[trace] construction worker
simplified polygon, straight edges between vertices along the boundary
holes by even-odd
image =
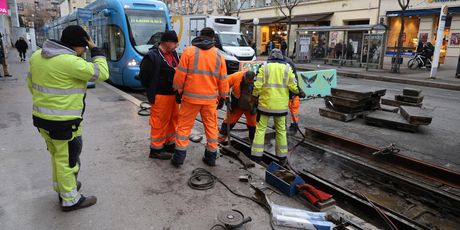
[[[80,155],[82,147],[82,132],[81,123],[85,106],[86,87],[88,82],[97,82],[107,80],[109,75],[108,66],[102,50],[97,47],[82,27],[73,24],[63,30],[60,41],[52,40],[45,41],[42,49],[34,52],[30,60],[30,71],[27,79],[28,87],[32,95],[33,103],[32,113],[34,126],[36,126],[44,139],[51,155],[52,175],[54,190],[59,193],[62,211],[71,211],[91,206],[97,202],[97,198],[93,196],[86,197],[79,193],[81,183],[76,179],[80,168]],[[88,62],[81,57],[86,51],[86,46],[90,48],[93,62]]]
[[[213,29],[206,27],[201,30],[199,36],[192,40],[192,46],[185,48],[174,78],[173,87],[177,90],[176,99],[178,103],[182,103],[179,112],[178,125],[176,135],[176,143],[175,152],[170,163],[177,167],[183,164],[185,159],[189,136],[193,127],[196,117],[199,111],[204,127],[207,139],[207,144],[203,160],[208,166],[215,166],[217,154],[218,140],[217,115],[216,107],[219,97],[224,98],[228,105],[229,88],[226,79],[226,69],[224,57],[218,51],[214,44],[215,33]]]
[[[252,142],[254,138],[256,125],[256,111],[255,102],[252,96],[252,91],[254,82],[255,74],[253,71],[240,71],[230,75],[227,77],[229,88],[232,89],[231,97],[230,116],[230,129],[232,129],[244,113],[246,119],[246,123],[249,133],[249,138]],[[228,134],[227,126],[228,122],[227,116],[223,122],[220,129],[219,134],[219,141],[224,142]],[[223,100],[221,100],[218,109],[222,108],[223,104]]]
[[[298,125],[300,116],[299,117],[300,100],[299,96],[290,92],[289,95],[289,101],[288,108],[289,106],[290,117],[291,123],[289,129],[290,134],[295,135],[298,129]],[[297,82],[297,84],[299,84],[295,65],[291,59],[285,56],[284,57],[285,63],[289,64],[292,69]],[[298,85],[298,86],[300,90],[300,86]]]
[[[276,137],[276,142],[275,151],[280,162],[284,163],[286,160],[288,148],[285,123],[288,110],[289,92],[296,94],[300,94],[301,98],[306,95],[299,89],[291,66],[285,63],[284,57],[279,49],[273,49],[270,54],[268,61],[261,66],[254,84],[253,96],[258,98],[258,113],[255,137],[251,149],[251,155],[255,161],[261,161],[263,155],[264,149],[265,133],[270,116],[274,118]]]
[[[179,62],[179,58],[175,50],[178,44],[178,38],[175,31],[166,31],[161,37],[161,41],[157,46],[153,46],[141,62],[139,75],[142,84],[146,89],[148,100],[151,104],[150,115],[150,124],[151,128],[150,141],[150,153],[148,157],[166,160],[171,159],[175,146],[175,135],[177,123],[179,107],[175,99],[175,93],[172,86],[175,70]]]

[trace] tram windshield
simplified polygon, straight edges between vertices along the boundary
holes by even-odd
[[[133,45],[138,52],[142,54],[146,54],[151,47],[155,44],[159,42],[162,34],[167,28],[167,22],[164,11],[156,10],[126,10],[126,15],[128,22],[130,30],[130,39]]]

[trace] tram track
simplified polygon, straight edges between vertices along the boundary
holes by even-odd
[[[333,195],[340,207],[362,218],[378,227],[383,229],[387,227],[379,217],[372,205],[358,194],[363,194],[385,213],[399,229],[457,229],[460,224],[460,198],[456,184],[460,182],[452,180],[448,177],[441,180],[436,179],[439,175],[429,176],[429,170],[425,169],[425,176],[401,165],[388,169],[388,162],[383,161],[377,162],[372,159],[361,156],[359,154],[347,152],[347,148],[335,149],[339,146],[313,140],[310,132],[310,138],[305,142],[299,143],[303,139],[296,136],[289,136],[290,149],[295,145],[299,145],[292,153],[291,166],[305,181]],[[237,134],[232,134],[232,145],[246,154],[250,153],[250,143],[245,135]],[[274,155],[269,146],[264,155],[265,160],[274,160]],[[218,116],[221,121],[225,115],[224,111],[219,111]],[[234,128],[242,130],[244,119]],[[268,136],[273,135],[273,129],[267,128]],[[438,167],[437,173],[442,172],[443,168]],[[136,91],[136,98],[143,100]]]

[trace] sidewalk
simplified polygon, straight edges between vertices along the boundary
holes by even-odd
[[[259,230],[269,229],[269,215],[258,205],[235,196],[218,183],[212,189],[204,191],[193,190],[186,185],[193,170],[200,167],[205,168],[223,180],[232,190],[251,196],[253,192],[247,183],[238,182],[238,175],[251,174],[254,181],[264,181],[264,168],[258,166],[250,170],[244,170],[236,160],[220,156],[217,162],[217,167],[209,168],[201,161],[204,151],[205,137],[201,143],[191,143],[184,166],[179,169],[172,167],[169,161],[153,160],[148,158],[149,146],[149,118],[137,115],[139,100],[105,83],[97,84],[96,88],[87,90],[86,109],[83,124],[83,149],[81,157],[82,166],[79,178],[82,182],[82,193],[88,195],[96,195],[99,201],[95,206],[70,213],[60,211],[57,195],[52,189],[50,159],[43,140],[32,123],[31,112],[32,104],[25,80],[28,70],[28,63],[21,63],[17,60],[9,59],[9,65],[13,78],[0,82],[0,182],[0,229],[16,230],[91,229],[163,229],[167,230],[210,229],[217,221],[217,214],[221,211],[237,209],[253,219],[246,225],[246,229]],[[309,210],[303,203],[285,196],[274,194],[269,198],[277,204]],[[195,123],[194,132],[203,134],[203,126],[199,123]],[[331,210],[349,216],[348,212],[336,207]]]
[[[308,71],[322,69],[337,69],[337,74],[342,77],[346,77],[390,82],[412,85],[422,86],[454,90],[460,90],[460,78],[455,78],[455,74],[457,66],[457,58],[452,58],[446,59],[446,63],[441,65],[438,71],[436,79],[430,79],[430,69],[422,69],[412,70],[407,68],[407,58],[405,58],[401,68],[400,73],[391,73],[391,64],[386,62],[384,64],[383,69],[375,69],[369,68],[368,72],[363,67],[348,67],[328,64],[324,65],[322,61],[315,61],[311,63],[300,63],[296,64],[297,68],[300,70]],[[258,60],[266,60],[267,56],[258,56]]]

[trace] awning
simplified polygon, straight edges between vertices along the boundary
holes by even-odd
[[[324,13],[320,14],[311,14],[301,15],[297,15],[293,17],[291,22],[295,24],[298,24],[310,22],[314,22],[323,21],[332,15],[334,14],[332,13]],[[285,23],[287,23],[289,19],[285,18],[280,21],[280,22]]]
[[[324,20],[332,15],[334,13],[322,13],[320,14],[314,14],[296,15],[292,17],[292,21],[290,21],[294,24],[299,24],[309,22],[315,22]],[[277,23],[287,23],[288,21],[286,17],[282,16],[280,17],[260,18],[259,19],[259,24],[257,25],[263,25]],[[241,20],[241,24],[248,25],[253,25],[253,19],[248,19],[244,20]]]
[[[439,15],[441,9],[439,8],[431,8],[429,9],[420,9],[410,10],[406,10],[404,14],[406,16],[414,16],[433,15]],[[393,17],[400,16],[402,12],[403,11],[387,11],[386,14],[387,17]],[[448,13],[460,13],[460,7],[449,7],[448,9]]]
[[[271,17],[269,18],[259,18],[259,24],[257,25],[264,25],[269,24],[276,23],[283,19],[285,17]],[[253,25],[253,19],[248,19],[244,20],[241,20],[241,24],[248,25]]]

